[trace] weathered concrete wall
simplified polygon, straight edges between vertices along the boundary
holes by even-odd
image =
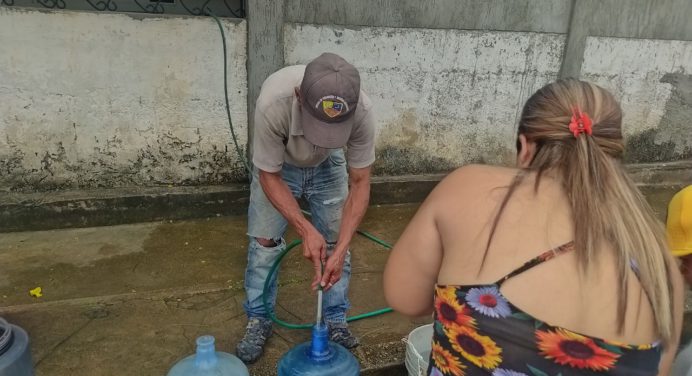
[[[361,72],[362,87],[373,100],[378,124],[376,173],[389,175],[446,171],[466,162],[508,163],[513,159],[515,126],[523,101],[538,88],[557,77],[565,35],[539,33],[386,28],[351,28],[297,24],[288,24],[284,31],[285,64],[305,63],[323,51],[335,52],[352,62]]]
[[[224,106],[221,37],[217,26],[212,18],[176,17],[25,10],[0,7],[0,190],[40,190],[89,187],[147,186],[167,184],[217,184],[241,179],[244,174],[232,145]],[[247,131],[246,21],[222,20],[228,39],[229,85],[231,112],[241,145],[245,146]]]
[[[620,100],[625,115],[623,122],[627,145],[627,162],[655,162],[692,159],[692,41],[659,40],[598,37],[587,38],[581,74],[582,78],[599,84],[608,89]]]
[[[684,0],[575,0],[569,25],[569,30],[564,62],[561,75],[565,77],[577,77],[581,71],[581,67],[583,62],[587,38],[592,36],[649,39],[680,40],[692,40],[692,1]]]
[[[629,162],[672,161],[691,158],[690,64],[692,32],[692,3],[688,0],[485,0],[400,0],[327,2],[320,0],[256,0],[248,3],[248,21],[223,21],[229,37],[229,78],[232,113],[243,149],[253,134],[248,124],[261,83],[268,75],[285,64],[304,63],[325,51],[338,52],[361,68],[364,87],[374,99],[378,115],[377,174],[394,175],[443,172],[465,162],[509,163],[513,160],[516,119],[522,103],[536,88],[560,76],[580,76],[593,80],[614,91],[624,104]],[[230,142],[223,105],[220,37],[213,20],[203,17],[136,16],[110,13],[36,11],[0,7],[0,190],[39,192],[53,189],[175,185],[213,185],[245,179],[242,168]]]
[[[349,25],[387,27],[448,29],[470,29],[512,31],[529,31],[555,33],[567,33],[573,0],[435,0],[431,1],[409,0],[359,0],[337,1],[311,0],[279,0],[285,3],[285,21],[294,23]]]
[[[284,12],[284,0],[254,0],[247,1],[248,11],[248,40],[247,44],[248,100],[249,139],[252,139],[254,119],[254,108],[263,82],[271,74],[283,67],[283,56],[281,52],[283,39],[282,35]]]
[[[520,0],[509,2],[502,0],[438,0],[430,2],[422,2],[418,0],[385,0],[374,3],[369,0],[351,0],[344,2],[313,0],[256,0],[248,3],[249,32],[248,37],[248,88],[249,92],[248,105],[251,140],[254,103],[262,83],[269,75],[284,65],[284,55],[282,30],[285,22],[292,23],[341,25],[352,26],[356,25],[404,28],[450,29],[474,29],[560,33],[566,33],[573,0]]]

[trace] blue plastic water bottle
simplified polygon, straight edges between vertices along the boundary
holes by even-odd
[[[0,376],[33,376],[34,372],[31,358],[29,338],[26,332],[21,328],[15,325],[10,324],[0,317]]]
[[[167,376],[249,376],[248,370],[241,360],[231,354],[215,351],[215,340],[213,336],[206,335],[197,338],[196,343],[197,344],[196,353],[185,358],[176,363],[169,372]]]
[[[326,325],[322,323],[313,326],[312,333],[312,341],[301,344],[295,347],[285,354],[280,361],[278,367],[278,376],[310,376],[314,375],[325,376],[358,376],[360,372],[359,364],[353,355],[341,345],[328,341],[328,329]]]

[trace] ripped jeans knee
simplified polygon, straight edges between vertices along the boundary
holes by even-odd
[[[271,248],[273,248],[280,244],[278,243],[276,239],[260,238],[254,238],[254,240],[258,242],[262,247]]]
[[[266,317],[267,313],[264,308],[263,303],[263,292],[265,283],[269,276],[270,270],[285,248],[285,242],[282,237],[271,239],[273,238],[250,237],[250,243],[248,249],[248,261],[245,276],[244,285],[247,297],[244,307],[249,317]],[[269,307],[273,308],[276,298],[276,285],[278,270],[272,277],[268,286],[268,299]]]

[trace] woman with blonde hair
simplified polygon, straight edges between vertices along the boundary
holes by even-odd
[[[540,376],[545,375],[667,375],[676,351],[682,316],[682,281],[668,249],[662,227],[620,163],[624,149],[621,126],[621,108],[612,95],[598,85],[571,79],[557,81],[538,90],[525,104],[519,123],[517,146],[517,168],[472,165],[459,168],[444,179],[425,200],[392,251],[385,270],[384,287],[387,300],[394,309],[406,315],[420,316],[434,311],[434,331],[428,375]]]

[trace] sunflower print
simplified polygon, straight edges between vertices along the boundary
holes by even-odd
[[[491,338],[480,334],[473,328],[458,325],[452,325],[444,329],[445,334],[454,350],[461,354],[464,358],[477,366],[490,370],[495,368],[500,364],[502,360],[501,356],[502,350]]]
[[[455,288],[451,287],[436,287],[437,291],[435,301],[435,309],[438,320],[444,325],[457,325],[475,327],[476,323],[475,319],[470,314],[470,309],[465,305],[460,303],[457,297]]]
[[[463,369],[467,368],[459,362],[461,361],[448,351],[443,348],[439,343],[433,341],[431,357],[440,374],[444,373],[449,375],[460,376],[464,375]]]
[[[505,281],[560,254],[573,249],[574,243],[570,242],[533,259],[501,278],[496,283],[469,286],[449,285],[437,285],[435,289],[433,347],[429,359],[428,376],[447,376],[454,375],[477,376],[522,376],[571,375],[581,370],[590,374],[629,375],[635,368],[640,376],[657,376],[661,353],[660,343],[634,345],[586,336],[546,323],[519,309],[500,292],[500,288]]]
[[[620,355],[608,351],[598,346],[592,339],[561,328],[557,328],[553,331],[536,331],[536,336],[537,344],[541,354],[547,359],[551,359],[558,364],[565,365],[580,369],[589,369],[595,371],[606,371],[612,369],[615,365]]]

